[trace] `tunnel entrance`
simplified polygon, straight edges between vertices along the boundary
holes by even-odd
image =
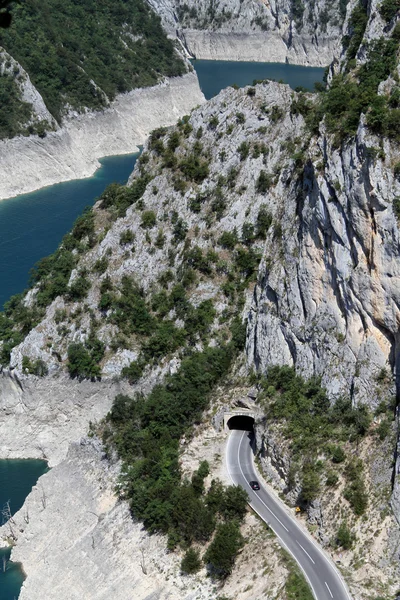
[[[249,416],[243,415],[235,415],[230,418],[227,422],[227,426],[229,430],[235,430],[250,431],[252,432],[254,428],[254,418]]]

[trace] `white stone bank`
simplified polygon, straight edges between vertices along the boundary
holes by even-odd
[[[105,156],[134,153],[154,128],[173,125],[178,118],[190,112],[192,108],[204,102],[204,96],[200,90],[196,74],[192,72],[180,77],[169,79],[156,87],[137,89],[119,96],[110,106],[102,111],[71,116],[58,131],[48,133],[44,139],[37,136],[23,137],[0,141],[0,200],[36,190],[42,187],[65,181],[88,177],[92,175],[100,165],[98,159]]]

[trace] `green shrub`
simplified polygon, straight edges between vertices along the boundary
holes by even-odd
[[[320,491],[320,479],[318,474],[316,470],[315,464],[314,464],[304,466],[301,483],[301,496],[304,502],[309,503],[313,501],[318,495]]]
[[[332,462],[336,463],[340,463],[344,461],[346,459],[346,455],[344,451],[341,446],[336,446],[332,447],[330,451],[331,451]]]
[[[156,224],[157,219],[156,216],[155,212],[151,210],[149,210],[143,212],[141,218],[141,222],[140,226],[144,229],[149,229],[153,228]]]
[[[378,9],[382,17],[386,22],[390,22],[400,9],[400,5],[399,0],[382,0],[382,1]]]
[[[128,367],[124,367],[121,372],[121,376],[129,381],[130,384],[135,384],[142,376],[144,371],[145,365],[143,360],[135,360],[137,361],[132,361]]]
[[[67,366],[69,373],[72,378],[96,380],[101,378],[101,370],[99,364],[98,365],[104,354],[104,346],[99,340],[93,339],[87,341],[85,345],[81,343],[73,343],[68,346],[68,361]]]
[[[106,210],[110,210],[114,211],[116,217],[120,217],[125,216],[128,207],[138,202],[142,197],[148,184],[151,180],[150,176],[145,173],[135,178],[130,186],[124,186],[117,184],[110,184],[103,193],[100,198],[100,208]]]
[[[261,170],[258,178],[256,184],[256,189],[257,193],[265,194],[270,189],[273,184],[273,177],[272,175],[267,173],[263,170]]]
[[[174,225],[173,232],[173,240],[175,244],[177,244],[185,240],[188,231],[188,227],[185,221],[181,218],[179,218]]]
[[[26,373],[32,374],[41,377],[48,375],[48,368],[46,364],[43,360],[39,358],[33,361],[30,360],[28,356],[23,356],[22,363],[22,370]]]
[[[86,297],[88,292],[91,287],[91,283],[85,275],[79,275],[72,283],[69,288],[67,294],[69,300],[74,301],[82,300]]]
[[[400,197],[395,197],[393,200],[393,211],[395,215],[397,220],[400,220]]]
[[[131,244],[133,243],[135,239],[135,235],[132,230],[128,229],[129,230],[126,230],[120,234],[120,239],[119,241],[120,245],[124,245]],[[142,224],[143,222],[143,215],[142,217]],[[142,226],[143,228],[143,223]]]
[[[156,324],[154,318],[151,314],[141,291],[136,284],[131,278],[124,276],[121,281],[120,294],[113,300],[112,307],[112,313],[110,317],[110,321],[118,326],[120,330],[126,335],[130,335],[134,333],[140,335],[149,335],[154,331]]]
[[[368,20],[367,10],[363,3],[360,0],[353,10],[349,20],[350,36],[344,40],[343,44],[347,49],[346,56],[349,61],[355,58],[358,49],[363,39]]]
[[[199,551],[192,548],[189,548],[185,554],[181,562],[181,569],[182,573],[187,574],[193,574],[199,571],[201,567],[200,555]]]
[[[390,419],[386,418],[384,418],[380,423],[376,430],[379,438],[382,441],[387,437],[391,429],[391,423]]]
[[[71,234],[74,239],[80,241],[86,237],[90,237],[94,235],[94,215],[93,211],[91,207],[86,207],[82,215],[77,218],[72,229]]]
[[[179,132],[180,131],[174,130],[169,137],[167,146],[170,151],[174,152],[180,145],[181,140]]]
[[[288,577],[285,584],[285,588],[286,596],[287,600],[313,600],[314,597],[307,582],[305,578],[298,568],[297,565],[293,565],[290,569]]]
[[[333,471],[329,471],[327,474],[326,481],[326,486],[330,487],[334,487],[338,482],[339,479],[337,474]]]
[[[201,183],[208,177],[209,173],[209,161],[201,158],[200,154],[194,152],[179,162],[179,168],[183,175],[187,181],[192,181],[196,183]]]
[[[219,579],[225,579],[231,573],[237,554],[244,544],[244,539],[241,534],[238,524],[234,522],[227,522],[219,525],[214,538],[207,550],[204,557],[204,561],[210,569],[213,576]]]
[[[345,550],[349,550],[352,546],[354,541],[354,536],[351,531],[346,522],[342,522],[337,532],[336,537],[336,544],[341,547]]]
[[[270,112],[269,116],[272,123],[276,123],[282,119],[283,119],[284,115],[284,113],[283,109],[276,105],[274,106],[273,106]]]
[[[218,244],[224,248],[231,250],[233,250],[237,244],[238,240],[236,230],[232,232],[224,232],[220,237],[218,241]]]
[[[242,230],[241,239],[242,243],[246,245],[250,245],[254,241],[256,236],[255,237],[254,225],[250,223],[246,222],[242,224]]]
[[[174,189],[176,192],[180,192],[183,195],[185,193],[187,185],[185,181],[182,178],[178,177],[173,179],[175,180],[173,181],[174,185]]]
[[[290,14],[291,18],[295,21],[297,29],[301,29],[302,25],[303,16],[305,8],[302,0],[291,0],[290,3],[290,10],[291,8]]]
[[[240,274],[243,277],[248,281],[257,272],[261,258],[261,256],[251,248],[248,249],[238,248],[234,260],[236,269]]]
[[[243,141],[237,149],[238,152],[240,156],[240,160],[243,161],[248,157],[250,149],[250,146],[248,142],[244,141]]]
[[[26,126],[32,117],[32,104],[23,101],[21,91],[17,83],[14,78],[6,73],[2,73],[0,77],[0,101],[2,106],[7,106],[7,111],[3,111],[2,117],[0,121],[0,139],[9,138],[13,138],[19,134],[27,132]]]
[[[244,124],[246,120],[244,113],[240,112],[237,112],[236,115],[236,122],[239,124]]]
[[[256,229],[256,236],[259,238],[265,239],[267,233],[272,223],[272,217],[270,213],[265,205],[261,205],[259,212],[257,216]]]
[[[162,229],[159,229],[157,236],[155,240],[154,244],[156,248],[161,249],[163,248],[165,243],[166,237],[164,234]]]
[[[219,123],[218,117],[215,115],[214,115],[210,118],[209,123],[209,128],[212,129],[216,129]]]
[[[102,274],[106,271],[109,263],[108,258],[104,256],[105,257],[100,258],[95,262],[93,266],[93,270],[95,273]]]
[[[349,481],[349,485],[347,485],[343,493],[344,497],[348,500],[355,514],[359,516],[365,513],[368,505],[368,496],[366,492],[365,485],[362,477],[363,469],[363,465],[361,459],[352,459],[346,467],[345,474]]]
[[[209,475],[210,470],[208,461],[205,460],[200,463],[198,470],[195,471],[192,476],[191,484],[196,495],[197,496],[201,496],[204,492],[204,482],[205,478]]]

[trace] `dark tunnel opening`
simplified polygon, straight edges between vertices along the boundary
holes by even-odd
[[[238,415],[232,417],[228,420],[227,425],[230,430],[237,430],[248,431],[253,432],[254,426],[254,418],[249,416],[242,415]]]

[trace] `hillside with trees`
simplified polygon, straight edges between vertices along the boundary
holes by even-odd
[[[176,50],[173,42],[166,37],[158,17],[143,0],[99,0],[91,0],[81,3],[71,0],[46,0],[42,2],[27,0],[13,8],[12,26],[0,32],[0,44],[19,64],[28,74],[34,86],[42,96],[48,110],[59,124],[69,111],[83,112],[87,109],[99,110],[108,105],[117,95],[137,88],[155,85],[164,77],[181,76],[187,69]],[[22,133],[25,125],[29,119],[29,112],[22,104],[22,96],[10,81],[10,64],[6,64],[6,56],[2,56],[0,84],[2,105],[10,108],[13,118],[8,127],[2,123],[0,137],[13,137],[17,132]],[[18,68],[11,69],[11,76],[18,76]]]

